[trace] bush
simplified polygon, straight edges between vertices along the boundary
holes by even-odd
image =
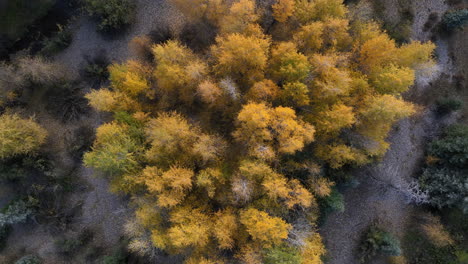
[[[424,168],[422,176],[420,178],[421,187],[429,193],[431,204],[440,208],[458,206],[468,213],[468,179],[466,176],[468,172],[468,126],[464,125],[455,125],[447,128],[442,138],[434,141],[429,145],[428,152],[429,156],[434,157],[436,162]]]
[[[87,229],[84,229],[78,236],[70,238],[65,238],[59,239],[55,241],[55,245],[59,253],[66,256],[72,256],[76,254],[83,246],[90,242],[93,236],[93,234],[91,230]]]
[[[43,42],[44,47],[42,49],[40,53],[46,56],[50,56],[57,53],[61,51],[67,47],[71,44],[73,35],[69,28],[61,25],[58,25],[58,31],[50,38],[46,38]]]
[[[13,157],[19,155],[31,154],[38,150],[40,146],[44,143],[48,132],[32,119],[23,119],[16,115],[4,114],[0,116],[0,142],[2,142],[0,150],[0,159],[4,159]]]
[[[11,203],[3,209],[0,213],[0,227],[3,227],[19,223],[25,222],[34,212],[33,208],[35,203],[32,201],[25,202],[24,200],[18,200]]]
[[[372,225],[364,235],[360,248],[361,252],[361,263],[365,263],[373,257],[378,254],[382,254],[388,256],[397,256],[401,255],[401,249],[399,240],[392,235],[392,234]]]
[[[264,264],[275,264],[279,263],[284,264],[299,264],[301,263],[301,259],[298,251],[294,248],[286,246],[275,246],[277,247],[270,248],[264,251]]]
[[[67,82],[57,84],[49,88],[46,96],[48,103],[46,107],[49,113],[58,117],[62,122],[66,122],[78,120],[80,117],[89,112],[90,108],[87,101],[84,97],[81,87],[75,83]]]
[[[463,101],[459,100],[460,99],[445,98],[437,101],[437,111],[442,114],[446,114],[452,112],[462,109],[463,105]]]
[[[320,211],[320,217],[319,221],[320,223],[324,223],[326,219],[331,213],[336,212],[344,212],[345,208],[344,199],[342,194],[334,188],[333,188],[331,193],[330,195],[320,199],[319,201]]]
[[[126,0],[84,0],[84,7],[88,14],[97,18],[100,22],[99,29],[103,31],[107,31],[116,30],[122,28],[122,27],[131,23],[134,15],[135,10],[135,6],[132,1]]]
[[[468,22],[468,9],[461,9],[459,10],[446,12],[442,18],[442,24],[445,29],[449,32],[462,27]]]
[[[14,263],[17,264],[40,264],[43,262],[37,257],[32,255],[28,255],[23,257]]]

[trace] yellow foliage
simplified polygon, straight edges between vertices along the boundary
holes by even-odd
[[[311,54],[320,50],[324,41],[322,36],[324,32],[325,26],[323,22],[317,21],[318,22],[313,22],[303,26],[293,35],[294,42],[297,44],[301,51],[307,54]]]
[[[326,178],[320,177],[314,177],[312,178],[311,179],[311,186],[313,193],[319,197],[325,197],[330,195],[332,191],[332,187],[336,184]]]
[[[216,190],[218,185],[226,183],[222,173],[219,169],[208,168],[208,169],[203,170],[198,173],[197,178],[196,185],[206,189],[207,193],[210,198],[214,198]]]
[[[150,194],[157,195],[158,205],[162,207],[173,207],[181,203],[192,186],[192,179],[194,175],[193,171],[189,169],[176,167],[172,167],[168,170],[164,172],[155,167],[146,167],[143,171],[143,177],[148,190]]]
[[[168,236],[172,245],[177,248],[182,248],[192,246],[200,248],[204,247],[209,242],[210,232],[212,224],[209,216],[203,213],[201,209],[185,207],[180,207],[171,212],[170,219],[172,226],[168,230]]]
[[[282,242],[282,240],[287,238],[289,230],[291,229],[291,225],[287,223],[280,218],[270,216],[265,212],[252,208],[240,212],[240,221],[245,227],[253,240],[260,243],[266,247],[270,247],[278,244]]]
[[[107,112],[130,111],[139,111],[141,108],[140,104],[135,100],[121,92],[114,91],[104,88],[98,90],[94,90],[84,96],[89,100],[90,105],[97,110]]]
[[[292,16],[294,12],[295,6],[295,0],[277,0],[277,2],[276,3],[272,5],[273,13],[274,18],[278,21],[281,22],[286,22],[288,18]]]
[[[336,169],[341,167],[346,164],[352,163],[358,159],[359,159],[358,153],[350,147],[342,144],[332,145],[321,146],[317,148],[316,153],[320,158],[326,161],[330,164],[330,167]]]
[[[415,78],[415,73],[412,69],[405,67],[399,67],[392,64],[389,66],[385,67],[380,71],[372,73],[370,80],[372,85],[375,87],[376,91],[382,94],[399,94],[408,90],[411,85],[413,85]]]
[[[252,36],[245,36],[236,33],[222,37],[218,37],[216,40],[217,44],[212,47],[212,52],[216,60],[215,71],[222,76],[229,76],[238,77],[243,76],[243,81],[252,82],[262,79],[264,70],[266,68],[268,57],[268,51],[270,44],[270,40],[268,39]]]
[[[255,10],[255,1],[251,0],[238,0],[230,7],[227,15],[223,17],[220,23],[220,30],[222,34],[241,33],[245,33],[251,25],[257,21],[259,17]]]
[[[221,88],[216,84],[211,81],[207,80],[205,80],[198,85],[197,89],[197,93],[203,102],[208,104],[212,106],[219,102],[222,96],[223,96],[223,92]]]
[[[376,140],[383,140],[386,136],[392,125],[397,120],[408,117],[414,113],[415,113],[415,107],[410,103],[409,103],[390,95],[382,95],[380,96],[375,96],[369,99],[367,103],[367,107],[361,110],[360,115],[360,122],[358,126],[358,131],[364,135]]]
[[[38,124],[32,119],[23,119],[15,114],[6,114],[8,113],[0,115],[0,159],[3,159],[19,155],[34,153],[44,143],[47,136],[47,131]]]
[[[397,48],[394,40],[390,39],[389,35],[383,34],[379,34],[379,35],[364,42],[361,47],[359,56],[360,54],[359,62],[361,67],[364,72],[368,73],[379,69],[394,62],[397,52]]]
[[[271,58],[269,62],[270,72],[274,80],[278,82],[290,82],[301,81],[306,78],[309,73],[310,69],[310,64],[306,56],[298,52],[297,48],[295,43],[291,42],[282,42],[272,48],[271,53]]]
[[[290,83],[285,83],[282,88],[281,95],[285,105],[298,106],[304,106],[309,104],[311,100],[309,96],[310,92],[308,87],[304,83],[298,82],[294,82]]]
[[[308,0],[296,0],[295,10],[294,15],[299,22],[303,24],[316,20],[323,20],[330,17],[335,18],[342,18],[346,15],[347,11],[345,5],[343,4],[343,0],[316,0],[312,1]]]
[[[335,135],[337,133],[342,129],[351,127],[356,121],[356,119],[352,108],[340,103],[333,105],[330,110],[318,113],[317,118],[319,119],[316,124],[316,127],[319,132],[325,136]]]
[[[448,246],[453,244],[454,240],[452,239],[450,234],[441,223],[439,218],[435,216],[429,214],[425,216],[425,223],[422,224],[421,227],[424,233],[427,237],[431,243],[440,248]]]
[[[237,118],[237,129],[233,134],[236,139],[247,144],[253,150],[259,146],[272,146],[280,153],[292,153],[303,148],[305,144],[313,142],[315,129],[310,125],[297,118],[294,110],[290,108],[284,107],[270,108],[263,104],[250,103],[244,106]]]
[[[322,55],[316,54],[311,57],[311,61],[316,77],[313,82],[312,93],[317,100],[329,98],[333,98],[339,96],[348,94],[351,87],[351,79],[348,72],[344,69],[338,68],[339,64],[346,58],[340,56],[334,55]]]
[[[179,114],[175,113],[161,113],[157,118],[149,120],[147,125],[146,132],[148,140],[151,144],[151,148],[146,153],[147,160],[157,163],[163,163],[170,164],[174,162],[174,158],[184,156],[187,158],[191,158],[186,154],[192,152],[193,145],[199,134],[199,130],[188,123],[186,119]]]
[[[325,247],[322,242],[322,239],[318,233],[314,233],[307,241],[306,243],[301,250],[301,264],[321,264],[323,263],[321,259],[322,256],[325,255],[326,251]]]
[[[279,93],[279,88],[273,81],[266,79],[263,80],[259,82],[257,82],[253,85],[245,96],[246,99],[249,100],[256,102],[266,102],[270,101],[270,102],[277,98],[277,97]]]
[[[413,69],[417,69],[420,65],[428,63],[434,64],[433,58],[433,54],[436,46],[432,42],[422,43],[418,41],[415,41],[410,43],[406,44],[399,48],[398,53],[396,56],[396,64],[403,67],[408,67]]]
[[[142,92],[148,90],[149,84],[147,80],[145,75],[150,71],[141,64],[135,61],[129,61],[125,64],[114,64],[109,67],[109,71],[110,79],[112,86],[115,90],[129,95],[130,96],[136,96]]]
[[[213,234],[219,244],[219,248],[224,249],[231,249],[234,247],[235,239],[238,229],[237,217],[233,209],[224,209],[226,210],[216,212],[213,217]]]

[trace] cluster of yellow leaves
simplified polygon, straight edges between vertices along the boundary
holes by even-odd
[[[18,115],[5,113],[5,114],[0,115],[0,160],[18,155],[29,154],[35,152],[44,143],[47,136],[47,131],[38,124],[32,119],[21,119]]]
[[[298,119],[293,109],[284,107],[271,108],[262,103],[251,103],[244,106],[237,116],[237,130],[232,134],[237,140],[249,146],[249,150],[250,154],[256,157],[264,159],[269,159],[273,158],[276,152],[281,153],[292,153],[303,148],[305,144],[313,142],[315,129],[309,124]]]

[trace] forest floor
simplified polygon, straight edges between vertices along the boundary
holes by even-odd
[[[392,144],[381,162],[356,170],[353,175],[361,183],[355,188],[348,189],[344,192],[345,206],[345,212],[331,214],[320,230],[324,238],[328,252],[328,264],[356,264],[360,262],[356,257],[362,234],[371,224],[377,223],[385,229],[402,238],[408,225],[419,209],[410,202],[408,194],[404,189],[414,178],[424,161],[425,146],[430,139],[436,137],[444,127],[454,122],[460,117],[456,115],[442,117],[437,115],[428,102],[427,94],[438,94],[438,89],[445,85],[451,84],[454,73],[453,56],[447,40],[439,38],[435,42],[437,46],[436,53],[439,73],[437,79],[431,81],[419,80],[409,93],[405,97],[409,100],[421,105],[424,109],[415,116],[401,121],[394,126],[387,140]],[[412,32],[412,39],[426,41],[430,39],[431,34],[423,30],[424,25],[431,13],[438,13],[440,18],[448,8],[443,0],[413,1],[413,10],[415,17]],[[376,264],[389,263],[384,259],[377,258],[371,263]],[[392,10],[388,9],[389,14]]]

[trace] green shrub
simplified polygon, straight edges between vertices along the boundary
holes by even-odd
[[[3,209],[0,213],[0,227],[8,226],[14,224],[25,222],[34,212],[33,208],[35,204],[31,201],[26,202],[23,200],[16,200],[11,203]]]
[[[420,178],[421,187],[429,193],[431,204],[440,208],[458,206],[468,213],[468,179],[466,176],[468,173],[468,126],[464,125],[454,125],[447,128],[442,138],[434,141],[429,145],[428,152],[429,156],[435,158],[435,163],[431,164],[423,170],[422,176]]]
[[[345,209],[344,198],[342,194],[334,188],[333,188],[331,193],[330,195],[323,198],[319,199],[320,212],[320,216],[319,223],[323,224],[328,216],[329,215],[334,212],[344,212]]]
[[[468,21],[468,9],[461,9],[459,10],[446,12],[442,18],[442,24],[447,31],[452,31],[458,28],[460,28],[464,26]]]
[[[56,248],[59,253],[66,256],[71,256],[75,255],[78,251],[92,239],[93,235],[93,233],[88,229],[84,229],[78,236],[69,238],[64,238],[56,240],[55,243]]]
[[[135,10],[135,6],[133,2],[128,0],[84,0],[84,7],[88,14],[97,18],[100,22],[99,29],[103,31],[107,31],[119,29],[126,25],[130,24],[133,19]]]
[[[363,239],[360,246],[361,256],[361,263],[365,263],[373,257],[378,254],[382,254],[388,256],[397,256],[401,255],[401,249],[399,240],[392,235],[392,234],[372,225],[367,231],[364,235]]]
[[[437,101],[437,111],[442,114],[444,114],[460,110],[463,106],[463,101],[462,101],[458,99],[449,98],[445,98]]]
[[[43,262],[39,258],[33,255],[28,255],[23,257],[14,263],[17,264],[40,264]]]
[[[264,264],[299,264],[301,263],[301,259],[299,253],[295,248],[287,246],[283,245],[285,246],[278,246],[270,248],[264,251]]]
[[[41,53],[42,54],[46,56],[50,56],[55,54],[61,51],[66,48],[71,44],[72,40],[72,33],[68,27],[65,27],[61,25],[58,25],[58,31],[50,38],[46,38],[43,42],[44,47],[42,48]]]

